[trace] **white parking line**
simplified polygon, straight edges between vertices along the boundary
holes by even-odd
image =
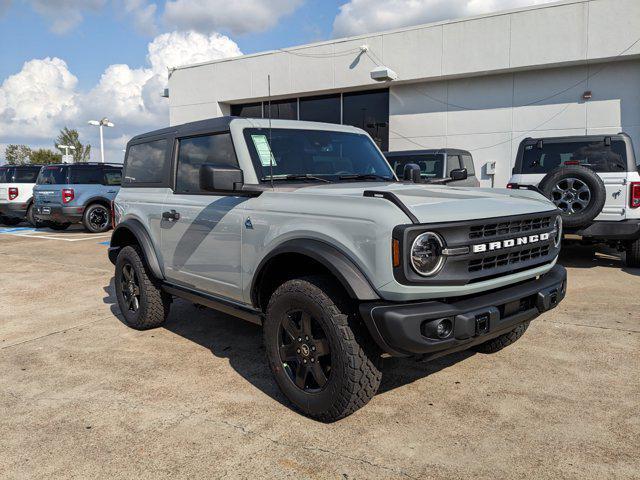
[[[76,233],[74,232],[64,233],[43,229],[36,230],[36,229],[27,227],[9,228],[4,228],[0,227],[0,236],[5,235],[17,237],[34,238],[71,242],[75,242],[89,240],[98,240],[111,237],[111,233],[105,234],[88,234],[80,232]]]

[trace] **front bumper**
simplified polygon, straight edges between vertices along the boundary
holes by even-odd
[[[84,211],[84,207],[74,206],[61,206],[35,205],[34,215],[37,220],[43,222],[68,223],[77,223],[82,221]]]
[[[547,273],[537,278],[508,287],[473,296],[456,298],[448,300],[407,303],[364,303],[360,305],[360,313],[374,339],[386,353],[396,356],[422,356],[428,359],[471,347],[501,335],[553,308],[563,299],[566,293],[566,270],[562,265],[556,265]],[[442,339],[430,338],[430,321],[445,319],[451,320],[452,332],[447,338]]]
[[[0,215],[5,216],[11,218],[16,218],[25,219],[28,208],[29,203],[15,202],[0,202]]]

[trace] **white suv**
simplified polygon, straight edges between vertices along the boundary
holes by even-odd
[[[546,138],[528,138],[522,141],[519,147],[513,172],[508,188],[536,188],[553,201],[562,212],[565,232],[579,235],[586,242],[604,242],[626,252],[626,264],[631,267],[640,267],[640,178],[630,137],[625,132],[613,135],[596,135]]]
[[[41,168],[41,165],[6,165],[0,167],[0,222],[9,225],[16,225],[25,219],[34,226],[36,221],[33,216],[33,189]]]

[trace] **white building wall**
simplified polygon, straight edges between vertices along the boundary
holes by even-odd
[[[485,174],[484,165],[490,161],[498,162],[494,186],[504,186],[508,181],[519,143],[524,137],[573,135],[627,132],[632,138],[639,159],[640,153],[640,61],[612,62],[588,66],[568,67],[440,81],[390,86],[390,150],[450,147],[470,150],[474,156],[477,168],[482,170],[482,184],[491,185],[491,178]],[[591,90],[593,98],[585,102],[581,97],[585,90]]]

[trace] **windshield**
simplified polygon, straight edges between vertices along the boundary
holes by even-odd
[[[61,184],[67,184],[67,167],[63,166],[48,166],[42,168],[39,176],[37,180],[37,184],[46,184],[50,185]]]
[[[421,177],[427,179],[444,177],[444,155],[438,154],[415,154],[399,155],[393,154],[388,157],[389,162],[398,177],[402,178],[404,175],[404,167],[408,164],[416,164],[420,167]]]
[[[292,180],[307,179],[313,181],[352,181],[369,180],[394,181],[393,173],[389,165],[368,136],[362,134],[334,131],[327,131],[277,128],[272,130],[264,129],[245,129],[244,135],[259,178],[263,181],[270,181],[272,168],[273,180]]]

